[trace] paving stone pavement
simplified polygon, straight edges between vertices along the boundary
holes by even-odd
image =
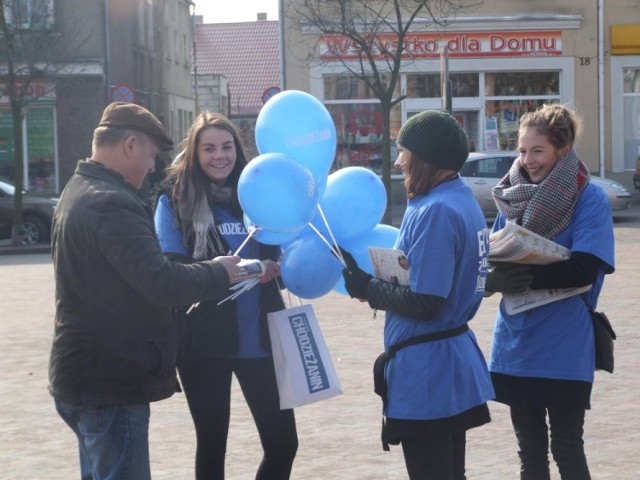
[[[65,480],[79,477],[76,439],[56,413],[47,390],[47,364],[53,329],[54,291],[52,266],[49,254],[0,255],[0,472],[0,478],[7,480]],[[333,293],[311,302],[319,319],[344,389],[342,396],[296,409],[300,444],[291,479],[356,480],[406,478],[401,449],[393,446],[391,452],[382,452],[379,441],[380,403],[372,390],[371,370],[373,361],[381,349],[383,314],[374,319],[368,306]],[[585,444],[593,480],[640,480],[640,411],[637,404],[640,387],[640,325],[638,321],[640,282],[640,206],[636,205],[615,220],[617,271],[606,279],[598,308],[605,311],[612,320],[619,336],[616,346],[616,370],[613,375],[597,372],[591,409],[587,414]],[[184,395],[177,394],[172,398],[152,405],[150,440],[152,476],[156,480],[193,479],[194,434]],[[491,401],[492,423],[469,432],[467,446],[467,478],[471,480],[518,479],[518,465],[515,442],[506,408]],[[227,479],[248,480],[253,478],[261,455],[259,440],[249,413],[238,388],[234,386],[227,458]],[[489,350],[491,330],[499,296],[486,298],[471,325],[486,356]],[[551,479],[558,480],[559,476],[555,471]]]

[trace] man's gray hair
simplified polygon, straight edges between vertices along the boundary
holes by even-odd
[[[113,146],[130,136],[136,136],[137,138],[147,140],[148,136],[144,133],[131,129],[117,127],[103,126],[95,128],[93,137],[92,146],[93,152],[97,148],[103,146]]]

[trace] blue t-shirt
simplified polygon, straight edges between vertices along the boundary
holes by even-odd
[[[234,356],[238,358],[252,358],[270,356],[270,353],[261,346],[261,337],[259,325],[260,311],[260,283],[242,294],[235,300],[239,333],[239,346],[238,351]],[[170,200],[166,195],[162,195],[159,200],[154,219],[157,233],[163,253],[177,253],[189,256],[188,248],[184,243],[181,230],[174,225],[174,215]],[[215,212],[218,232],[225,240],[231,250],[236,252],[248,234],[242,221],[236,218],[226,208],[215,206]],[[258,258],[259,245],[252,238],[243,248],[239,255],[244,258]],[[213,317],[210,321],[217,321]]]
[[[589,184],[580,195],[569,226],[557,235],[554,241],[568,248],[573,252],[582,252],[591,254],[603,261],[605,265],[588,292],[561,300],[514,315],[508,315],[501,301],[495,325],[489,366],[491,371],[514,376],[535,377],[592,382],[594,377],[594,341],[592,324],[586,301],[595,309],[605,275],[614,272],[614,241],[612,217],[609,203],[603,191],[593,184]],[[499,215],[493,227],[495,232],[505,225],[504,217]]]
[[[477,311],[483,297],[487,269],[488,231],[483,215],[469,188],[459,178],[439,185],[427,194],[410,199],[401,227],[396,247],[406,253],[409,264],[410,288],[417,293],[434,295],[447,299],[441,313],[431,320],[421,320],[387,311],[384,334],[385,348],[400,341],[420,335],[454,328],[470,321]],[[413,345],[398,351],[394,359],[387,364],[388,404],[385,415],[392,418],[425,420],[449,417],[484,403],[495,397],[485,360],[478,346],[473,332],[469,331],[461,335],[438,341]]]

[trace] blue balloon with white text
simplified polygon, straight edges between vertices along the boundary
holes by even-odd
[[[321,191],[326,183],[329,170],[335,158],[337,142],[336,128],[331,115],[323,104],[313,96],[305,92],[294,90],[288,90],[279,93],[270,98],[261,109],[256,120],[255,134],[256,144],[260,153],[280,152],[296,160],[311,171],[316,181],[316,188]]]

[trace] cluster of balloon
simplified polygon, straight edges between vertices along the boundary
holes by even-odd
[[[386,191],[379,177],[370,170],[360,167],[347,167],[328,175],[336,153],[336,129],[330,114],[319,100],[305,92],[289,90],[277,94],[267,101],[258,115],[255,131],[256,142],[260,155],[251,161],[241,174],[238,185],[238,197],[245,213],[244,224],[257,241],[267,244],[282,245],[286,248],[281,263],[282,278],[288,290],[298,297],[308,299],[320,297],[333,289],[345,294],[341,273],[344,266],[332,250],[332,244],[337,243],[351,252],[363,269],[372,273],[373,268],[368,255],[368,246],[393,247],[397,238],[398,228],[380,224],[386,208]]]

